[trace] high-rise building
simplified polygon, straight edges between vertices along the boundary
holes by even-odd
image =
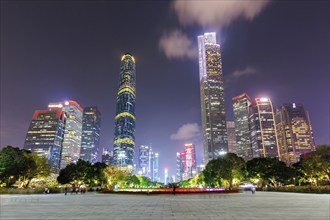
[[[150,169],[151,164],[150,161],[151,163],[152,152],[151,147],[145,145],[141,145],[139,148],[139,155],[138,172],[139,174],[146,177],[151,177],[149,176],[150,172],[151,168]]]
[[[60,167],[62,146],[63,138],[64,134],[65,120],[65,115],[63,109],[55,109],[53,110],[36,110],[33,115],[27,134],[24,145],[24,149],[28,150],[39,155],[44,155],[47,157],[54,172],[58,171]]]
[[[102,163],[104,163],[108,165],[112,166],[114,162],[113,161],[113,151],[112,151],[108,148],[103,148],[102,159]]]
[[[169,183],[168,174],[168,170],[169,169],[165,168],[164,177],[164,183],[165,185]]]
[[[94,163],[99,161],[99,143],[100,139],[101,121],[101,114],[97,107],[93,106],[95,107],[85,107],[83,112],[82,133],[81,147],[80,158],[84,160],[88,161],[93,164]]]
[[[179,182],[184,180],[184,159],[185,157],[184,152],[177,152],[176,155],[176,180]]]
[[[279,110],[277,111],[275,119],[277,132],[278,146],[280,153],[280,159],[289,165],[295,163],[299,161],[301,155],[315,150],[315,146],[312,131],[311,125],[308,113],[304,108],[302,104],[291,103],[293,104],[283,104]]]
[[[70,100],[69,101],[52,103],[49,104],[48,107],[50,110],[61,109],[65,112],[66,117],[66,121],[63,142],[62,146],[61,165],[61,169],[65,168],[68,164],[77,162],[80,156],[81,145],[82,125],[82,118],[83,110],[79,104],[76,101]]]
[[[160,181],[159,176],[159,154],[157,153],[153,153],[153,160],[152,158],[153,166],[153,170],[152,168],[153,173],[152,177],[152,181],[157,182],[159,182]]]
[[[191,178],[195,176],[197,172],[196,171],[196,159],[195,148],[194,144],[190,143],[184,145],[184,179],[186,180]]]
[[[231,153],[237,153],[236,150],[237,146],[236,145],[235,126],[235,122],[234,121],[230,121],[228,119],[226,122],[228,138],[228,151]]]
[[[204,161],[206,165],[209,160],[216,158],[220,155],[228,151],[228,147],[226,123],[226,117],[224,95],[224,89],[221,57],[220,46],[216,41],[216,33],[205,33],[204,35],[198,36],[199,62],[200,84],[201,107],[204,153]]]
[[[256,98],[252,103],[249,110],[249,123],[251,134],[250,138],[252,147],[252,151],[253,157],[279,157],[279,154],[277,146],[277,142],[275,125],[274,112],[271,100],[268,98]]]
[[[136,93],[135,84],[136,78],[135,65],[135,61],[134,57],[127,53],[121,59],[119,87],[117,95],[116,106],[115,126],[114,139],[114,161],[115,165],[119,166],[120,165],[122,169],[129,171],[133,171],[134,159],[135,137],[135,105]]]
[[[249,118],[249,108],[251,104],[251,100],[249,96],[245,93],[241,94],[232,98],[233,104],[234,121],[235,125],[236,147],[236,151],[238,156],[242,157],[246,160],[248,160],[252,159],[252,151],[250,139]]]

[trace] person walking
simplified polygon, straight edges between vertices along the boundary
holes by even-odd
[[[254,187],[251,188],[252,194],[255,194],[256,188]]]
[[[67,195],[68,188],[66,186],[65,189],[65,195]]]

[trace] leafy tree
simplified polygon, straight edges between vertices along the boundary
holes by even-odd
[[[118,183],[124,179],[125,175],[118,167],[111,166],[107,166],[103,171],[105,178],[106,182],[105,183],[105,187],[107,187],[109,189],[113,190],[114,186]]]
[[[291,168],[287,167],[285,163],[275,158],[266,157],[264,158],[255,158],[249,161],[248,161],[246,165],[248,174],[250,178],[259,179],[264,184],[270,184],[274,186],[275,187],[281,184],[281,183],[285,183],[293,177],[293,173]]]
[[[61,170],[59,175],[57,179],[59,183],[64,184],[66,184],[70,183],[76,186],[78,186],[82,184],[83,183],[91,183],[90,178],[92,171],[92,165],[87,161],[80,159],[79,159],[76,164],[72,163],[68,165],[63,169]]]

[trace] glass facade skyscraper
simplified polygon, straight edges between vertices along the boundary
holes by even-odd
[[[62,145],[64,133],[65,121],[65,115],[63,109],[55,109],[53,110],[38,110],[34,112],[33,117],[28,130],[24,145],[24,149],[28,150],[39,155],[45,155],[48,159],[52,168],[55,172],[59,170],[60,166],[61,158]]]
[[[71,100],[63,102],[51,103],[47,106],[51,110],[60,109],[64,111],[66,116],[66,121],[63,142],[62,146],[61,165],[61,169],[65,168],[68,164],[77,162],[80,156],[81,145],[82,125],[82,118],[83,110],[79,104],[76,101]]]
[[[114,164],[121,167],[123,169],[129,171],[133,171],[134,161],[135,135],[135,109],[136,91],[135,86],[136,76],[135,67],[136,69],[135,61],[134,57],[127,53],[121,58],[120,74],[119,87],[117,95],[116,106],[115,126],[114,143]]]
[[[101,114],[97,107],[93,106],[94,107],[85,107],[83,112],[82,129],[82,134],[81,147],[80,158],[87,161],[91,162],[92,164],[96,163],[99,159],[100,150],[99,147],[100,136],[101,126]]]
[[[251,100],[249,96],[245,93],[241,94],[232,98],[233,104],[233,109],[235,126],[236,146],[237,146],[236,151],[238,156],[242,157],[246,160],[248,160],[252,159],[252,152],[250,139],[249,118],[249,108],[251,104]]]
[[[198,36],[199,63],[200,85],[201,106],[204,154],[204,159],[205,165],[210,160],[228,151],[228,145],[226,123],[226,117],[224,95],[224,89],[221,58],[220,45],[216,43],[216,33],[205,33],[204,35]]]
[[[275,125],[274,112],[271,100],[268,98],[256,98],[252,103],[249,110],[249,117],[250,137],[252,149],[252,153],[253,157],[273,157],[278,158],[279,154],[277,144],[276,132]]]
[[[184,159],[185,157],[184,152],[177,152],[176,155],[176,181],[179,182],[184,180]]]
[[[146,177],[150,177],[151,163],[152,151],[150,147],[145,145],[141,145],[139,148],[139,157],[138,170],[139,174]]]
[[[234,153],[237,154],[237,145],[235,133],[235,123],[236,122],[227,120],[226,123],[228,139],[228,150],[230,153]]]
[[[276,117],[275,117],[277,133],[278,146],[280,153],[280,159],[289,165],[290,164],[298,162],[300,159],[300,155],[310,152],[315,150],[315,146],[312,132],[312,128],[309,117],[307,110],[306,112],[302,104],[291,103],[293,104],[283,104],[280,109],[276,113]]]
[[[160,181],[159,174],[159,154],[157,153],[153,153],[153,157],[152,162],[153,162],[153,166],[152,173],[153,171],[152,181],[160,182],[158,181]]]

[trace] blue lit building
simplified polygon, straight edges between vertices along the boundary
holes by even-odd
[[[40,156],[44,155],[48,159],[53,170],[55,172],[59,170],[61,161],[62,146],[64,135],[65,122],[66,120],[64,111],[61,109],[51,109],[47,110],[36,110],[33,115],[33,117],[28,130],[24,145],[24,149],[30,151],[39,155]]]
[[[80,154],[80,158],[84,160],[88,161],[93,164],[99,161],[99,156],[100,152],[99,147],[101,124],[101,114],[97,107],[93,106],[94,107],[85,107],[83,112],[82,129],[81,149]]]
[[[135,61],[134,57],[127,53],[121,59],[120,74],[119,87],[117,95],[116,106],[115,126],[114,143],[114,165],[120,166],[123,170],[132,171],[134,163],[135,133],[135,107],[136,93],[135,84],[136,78],[135,67]]]

